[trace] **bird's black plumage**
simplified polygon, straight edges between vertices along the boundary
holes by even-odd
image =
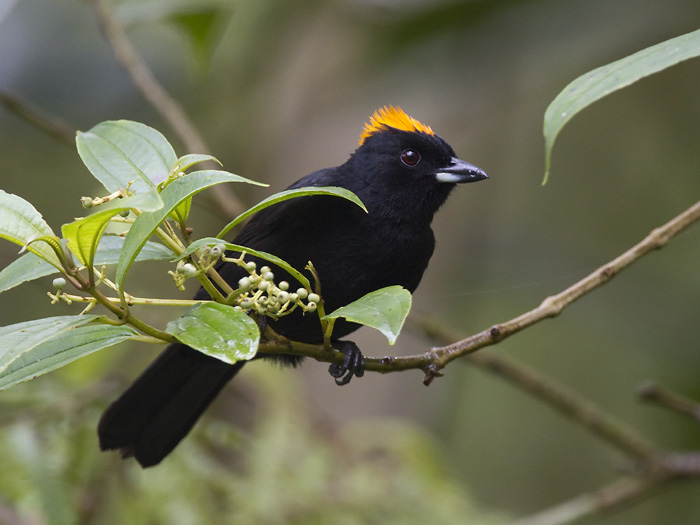
[[[282,202],[261,211],[252,218],[234,239],[234,243],[274,254],[301,271],[310,260],[319,274],[325,309],[329,312],[382,287],[399,284],[412,292],[417,288],[434,250],[435,241],[431,225],[433,217],[457,183],[477,181],[487,177],[483,171],[456,158],[453,150],[444,140],[397,108],[385,108],[374,115],[363,136],[360,146],[344,165],[315,172],[292,184],[290,188],[313,186],[339,186],[353,191],[366,206],[368,214],[349,201],[329,196],[302,197]],[[181,344],[169,346],[103,414],[98,429],[101,449],[121,449],[124,455],[133,456],[145,467],[157,464],[184,438],[199,417],[223,387],[244,365],[240,362],[230,366]],[[269,323],[274,330],[292,340],[314,343],[323,341],[318,315],[302,315],[297,312]],[[247,273],[235,265],[223,263],[217,268],[221,276],[234,286]],[[337,340],[356,330],[359,326],[339,318],[332,336]],[[273,268],[277,280],[288,280],[294,289],[296,282],[279,268]],[[294,365],[301,359],[295,356],[277,356]],[[208,298],[200,289],[195,298]]]

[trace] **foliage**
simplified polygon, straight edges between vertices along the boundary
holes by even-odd
[[[38,376],[91,353],[129,339],[156,342],[182,341],[198,350],[229,363],[250,359],[256,355],[260,334],[256,323],[245,310],[276,318],[298,309],[323,314],[322,301],[308,279],[298,270],[273,255],[228,243],[217,238],[191,239],[187,223],[193,197],[202,190],[223,183],[262,184],[222,170],[186,171],[199,163],[217,160],[208,155],[190,154],[178,158],[165,136],[143,124],[125,120],[102,122],[86,132],[77,132],[77,147],[84,164],[110,194],[99,198],[82,197],[83,207],[97,212],[63,225],[61,240],[32,205],[16,195],[0,192],[0,235],[30,251],[33,259],[23,258],[0,273],[1,290],[58,271],[63,276],[53,280],[58,292],[49,295],[55,301],[88,303],[82,315],[50,318],[0,328],[0,390]],[[131,314],[130,307],[135,304],[166,305],[189,304],[193,301],[138,299],[126,291],[125,281],[135,262],[163,258],[164,251],[177,266],[170,274],[181,291],[186,280],[195,277],[217,302],[196,304],[162,331]],[[410,307],[410,294],[404,290],[388,290],[393,299],[390,324],[377,315],[376,293],[349,305],[350,313],[342,310],[321,319],[329,339],[335,317],[352,315],[354,321],[378,328],[394,341]],[[288,190],[271,196],[233,220],[219,233],[220,237],[258,211],[288,199],[324,195],[346,199],[365,209],[357,197],[343,188],[325,187]],[[246,254],[257,256],[287,270],[303,287],[288,293],[289,282],[276,283],[268,266],[257,271],[255,262],[245,260]],[[246,269],[250,275],[234,290],[220,278],[214,267],[222,259]],[[107,307],[112,316],[85,315],[97,303]],[[107,278],[106,265],[116,261],[115,280]],[[106,234],[109,227],[122,226],[117,238]],[[80,294],[65,293],[66,284],[72,285]],[[238,257],[226,256],[237,251]],[[361,315],[369,310],[373,315]]]

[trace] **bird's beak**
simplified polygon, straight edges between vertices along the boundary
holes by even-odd
[[[456,157],[452,157],[449,166],[441,169],[435,174],[435,178],[438,182],[449,183],[464,183],[480,181],[489,178],[483,170]]]

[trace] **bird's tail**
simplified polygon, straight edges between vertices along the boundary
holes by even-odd
[[[102,415],[98,427],[100,446],[102,450],[120,449],[124,457],[133,456],[144,467],[156,465],[171,452],[188,433],[201,415],[225,385],[243,366],[243,361],[230,365],[219,360],[205,355],[182,344],[171,344]]]

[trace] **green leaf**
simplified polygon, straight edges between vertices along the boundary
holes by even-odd
[[[260,335],[257,324],[241,310],[228,306],[212,302],[204,302],[193,306],[181,317],[167,324],[165,331],[183,343],[205,354],[230,364],[243,360],[249,360],[256,354]]]
[[[81,316],[60,316],[21,323],[0,328],[0,391],[16,384],[33,378],[63,366],[90,353],[138,336],[135,330],[127,326],[114,326],[93,322],[100,316],[90,315]]]
[[[32,253],[27,253],[11,263],[0,272],[0,292],[4,292],[25,282],[33,280],[44,276],[51,275],[58,272],[57,268]]]
[[[265,208],[280,202],[294,198],[306,196],[319,195],[326,195],[344,198],[354,203],[367,212],[367,210],[359,198],[353,193],[345,188],[335,187],[305,187],[296,189],[286,190],[273,195],[265,199],[240,215],[228,224],[218,233],[217,237],[221,238],[233,228],[249,217]]]
[[[547,182],[551,164],[551,153],[556,137],[567,122],[576,114],[596,101],[645,77],[663,70],[680,62],[700,55],[700,30],[668,40],[643,50],[605,66],[595,69],[571,82],[554,100],[546,110],[544,120],[545,154],[545,174],[543,184]]]
[[[394,344],[397,337],[409,312],[411,305],[411,293],[400,286],[396,285],[380,289],[370,293],[357,300],[326,315],[321,319],[328,320],[343,317],[349,321],[372,327],[382,332],[388,339],[390,344]]]
[[[63,237],[68,241],[68,247],[78,258],[83,265],[92,266],[98,244],[107,226],[112,218],[121,212],[136,209],[142,212],[155,211],[163,207],[163,203],[158,193],[154,189],[148,192],[116,200],[100,206],[98,212],[70,223],[63,225],[62,230]]]
[[[43,219],[40,213],[27,201],[18,196],[0,190],[0,237],[22,246],[57,268],[62,268],[60,261],[54,250],[45,242],[37,242],[27,245],[33,240],[43,237],[55,237],[54,232]]]
[[[309,280],[302,274],[285,261],[274,255],[269,253],[255,250],[241,245],[233,244],[217,238],[201,238],[193,243],[180,255],[173,260],[177,261],[193,253],[197,250],[205,246],[213,246],[217,244],[223,244],[227,251],[243,252],[262,259],[274,264],[288,272],[293,277],[303,286],[308,289],[312,289]]]
[[[76,142],[79,155],[94,177],[110,192],[126,188],[130,181],[134,181],[130,188],[138,193],[149,191],[166,179],[178,159],[172,147],[164,136],[156,130],[138,122],[119,120],[102,122],[86,132],[77,132]]]
[[[139,251],[156,229],[171,213],[179,204],[198,192],[211,186],[226,182],[246,182],[252,184],[262,185],[261,184],[228,172],[216,170],[204,170],[190,173],[175,180],[159,193],[164,204],[162,208],[155,211],[141,213],[136,219],[129,230],[117,268],[116,275],[116,284],[122,285],[126,275],[134,261]]]
[[[171,168],[171,172],[175,173],[185,171],[194,165],[199,163],[206,162],[214,162],[222,166],[222,163],[216,158],[210,155],[206,154],[189,154],[181,157],[177,160],[176,165]]]
[[[55,267],[32,253],[27,253],[11,263],[0,272],[0,293],[8,290],[25,282],[58,273]],[[98,246],[93,265],[97,266],[114,264],[118,262],[124,242],[124,237],[109,234],[103,236]],[[153,260],[172,260],[173,252],[161,244],[148,241],[137,256],[136,261]]]

